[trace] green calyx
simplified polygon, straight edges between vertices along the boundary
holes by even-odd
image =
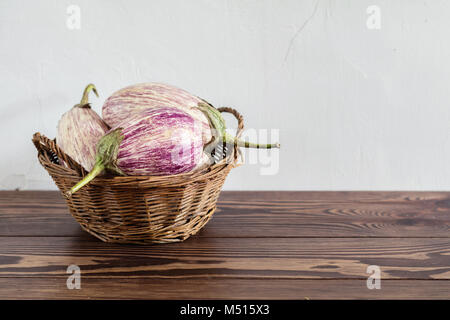
[[[122,132],[122,127],[117,129],[113,130],[101,138],[98,143],[97,146],[96,162],[92,170],[80,181],[64,194],[68,199],[76,192],[84,186],[90,182],[97,176],[106,170],[114,173],[120,175],[126,175],[116,164],[117,160],[117,156],[119,151],[119,146],[123,139]]]
[[[204,147],[209,149],[215,148],[220,141],[232,144],[236,144],[240,147],[249,148],[259,148],[263,149],[280,148],[280,143],[270,144],[261,144],[244,141],[233,136],[226,132],[226,126],[225,121],[222,116],[220,112],[210,104],[200,102],[197,107],[207,116],[209,121],[212,128],[213,136],[212,140]]]
[[[210,142],[204,147],[205,151],[210,152],[218,145],[220,141],[224,141],[223,137],[227,136],[225,122],[219,111],[210,105],[206,103],[198,103],[198,107],[207,117],[211,126],[212,138]]]
[[[97,90],[94,84],[88,84],[84,90],[80,103],[74,106],[74,107],[85,108],[90,108],[90,105],[88,101],[88,97],[90,92],[93,91],[98,98],[99,96]]]

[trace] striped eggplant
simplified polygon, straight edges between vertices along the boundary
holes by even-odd
[[[88,96],[91,90],[98,96],[96,88],[93,84],[89,84],[84,90],[81,102],[65,113],[62,116],[58,123],[57,130],[56,140],[59,147],[88,171],[92,170],[95,164],[96,148],[96,144],[100,139],[109,129],[107,125],[94,110],[91,109],[88,100]]]
[[[179,108],[187,112],[195,119],[201,122],[202,130],[202,139],[204,144],[208,144],[215,138],[216,142],[222,140],[228,143],[237,143],[239,147],[256,148],[279,148],[279,144],[258,144],[246,142],[234,138],[227,134],[224,120],[221,115],[214,107],[204,100],[182,89],[167,84],[157,83],[140,83],[123,88],[112,94],[105,102],[102,108],[102,114],[104,121],[113,128],[133,114],[149,108],[170,107]]]
[[[90,173],[66,194],[68,197],[105,170],[121,175],[173,175],[188,172],[201,165],[204,160],[202,134],[201,124],[188,113],[178,108],[170,107],[150,108],[136,113],[117,125],[101,138],[97,146],[97,152],[95,165]]]
[[[112,94],[105,102],[102,108],[102,116],[104,120],[110,127],[114,127],[128,118],[130,114],[137,113],[145,109],[159,107],[172,107],[179,108],[188,113],[195,119],[202,123],[203,132],[202,133],[204,144],[211,140],[211,133],[208,119],[197,107],[203,100],[182,89],[170,85],[159,83],[140,83],[123,88]]]

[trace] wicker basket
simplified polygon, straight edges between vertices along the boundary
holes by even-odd
[[[105,242],[130,243],[165,243],[182,241],[195,234],[209,221],[215,210],[218,197],[226,177],[230,170],[237,166],[239,150],[236,144],[228,155],[211,166],[200,171],[169,176],[103,176],[95,178],[92,182],[81,189],[70,198],[66,199],[70,212],[83,229]],[[47,138],[39,133],[34,133],[33,142],[37,149],[39,162],[47,171],[63,194],[87,174],[83,167],[63,152],[57,145],[55,141]],[[229,108],[220,108],[219,111],[232,113],[238,120],[237,136],[241,135],[243,128],[243,118],[236,110]]]

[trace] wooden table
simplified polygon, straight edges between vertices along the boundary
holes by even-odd
[[[58,192],[12,192],[0,192],[0,299],[78,299],[113,298],[162,299],[429,299],[450,299],[450,193],[446,192],[222,192],[216,213],[211,221],[196,235],[182,243],[149,246],[107,244],[100,241],[83,231],[70,215],[63,199]],[[78,265],[81,271],[81,289],[69,290],[66,285],[68,265]],[[378,266],[381,271],[381,289],[367,289],[367,266]]]

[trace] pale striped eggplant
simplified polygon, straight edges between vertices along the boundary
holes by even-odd
[[[201,122],[203,127],[202,135],[204,144],[211,140],[211,133],[208,118],[197,108],[199,104],[203,102],[202,98],[197,97],[182,89],[170,85],[159,83],[140,83],[123,88],[113,93],[105,102],[102,108],[102,116],[104,120],[110,127],[114,127],[128,118],[132,114],[138,113],[145,109],[158,107],[172,107],[179,108],[188,113],[195,119]]]
[[[56,141],[59,147],[88,171],[94,167],[96,154],[96,144],[100,139],[109,129],[107,125],[94,110],[92,110],[88,102],[88,95],[91,90],[98,96],[97,90],[93,84],[89,84],[84,90],[81,102],[65,113],[62,116],[58,123],[57,130]]]
[[[102,115],[104,120],[110,127],[114,127],[126,119],[132,114],[138,113],[143,110],[150,108],[171,107],[179,108],[188,113],[202,124],[202,139],[204,144],[209,144],[214,137],[217,143],[220,140],[230,143],[236,143],[239,147],[254,148],[279,148],[279,144],[259,144],[242,141],[233,137],[226,133],[225,123],[220,113],[211,105],[201,98],[191,94],[184,90],[171,85],[159,83],[140,83],[123,88],[112,94],[105,102],[102,108]]]
[[[150,108],[134,114],[120,123],[101,138],[97,146],[96,162],[92,171],[65,195],[69,196],[88,183],[105,169],[120,175],[173,175],[188,172],[201,165],[205,158],[203,152],[202,132],[201,123],[186,112],[178,108],[170,107]]]

